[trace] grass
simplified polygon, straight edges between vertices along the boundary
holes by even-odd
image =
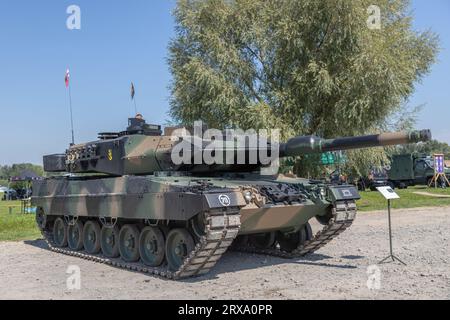
[[[41,235],[35,224],[35,218],[34,214],[20,214],[20,201],[0,201],[0,241],[14,241],[31,240],[39,238]],[[436,198],[414,194],[414,192],[425,192],[439,194],[450,195],[450,188],[444,189],[437,189],[422,187],[411,187],[405,190],[395,190],[402,198],[392,201],[392,207],[395,209],[403,208],[426,207],[450,206],[450,198]],[[359,211],[365,211],[382,210],[386,209],[386,201],[379,192],[371,192],[361,192],[362,199],[357,202]],[[12,209],[12,213],[9,213],[10,206]]]
[[[395,190],[400,197],[400,199],[392,200],[391,203],[393,209],[423,207],[429,207],[450,206],[450,198],[437,198],[429,196],[415,194],[414,192],[424,192],[450,196],[450,188],[444,189],[427,188],[426,186],[417,186],[401,190]],[[364,192],[360,192],[362,199],[357,202],[358,211],[369,211],[386,209],[387,205],[386,201],[380,193],[376,191],[368,191]]]
[[[20,211],[21,208],[20,201],[0,201],[0,241],[13,241],[30,240],[39,238],[41,234],[35,224],[35,214],[21,214]],[[10,209],[11,206],[12,213],[9,213]]]

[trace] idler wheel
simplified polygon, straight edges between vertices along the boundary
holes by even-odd
[[[198,214],[193,218],[190,221],[192,230],[195,236],[199,239],[203,236],[205,235],[206,224],[207,224],[205,213],[201,212],[203,213]]]
[[[65,221],[60,217],[55,220],[53,227],[53,237],[54,243],[56,247],[66,247],[67,245],[67,225]]]
[[[139,250],[141,259],[143,263],[149,266],[155,267],[161,265],[164,259],[165,249],[165,242],[164,237],[162,232],[159,228],[150,226],[144,228],[141,232],[139,240]]]
[[[193,251],[195,246],[194,241],[190,233],[185,229],[174,229],[169,232],[166,242],[166,256],[170,271],[175,271],[179,269],[182,265],[186,257]]]
[[[287,252],[291,252],[296,249],[307,241],[312,239],[312,230],[310,224],[306,223],[300,230],[296,232],[288,233],[278,232],[276,238],[281,250]]]
[[[35,216],[36,223],[39,229],[44,231],[47,225],[47,216],[42,209],[43,208],[38,208],[38,209]]]
[[[117,226],[111,227],[107,227],[103,226],[101,230],[101,248],[104,255],[109,258],[115,258],[119,256],[120,255],[119,248],[119,229]]]
[[[275,243],[275,232],[269,232],[267,233],[257,234],[249,236],[249,242],[255,247],[261,249],[265,249],[273,247]]]
[[[95,254],[99,253],[101,247],[100,240],[101,234],[101,230],[99,224],[95,221],[87,221],[84,226],[83,233],[83,241],[84,247],[86,252],[90,254]]]
[[[83,232],[83,223],[80,221],[75,221],[77,222],[73,225],[69,225],[68,228],[68,245],[70,249],[78,251],[82,249],[83,247],[83,236],[82,238]]]
[[[330,221],[333,217],[333,215],[331,209],[329,209],[327,213],[324,215],[318,215],[316,216],[316,220],[322,225],[328,225]]]
[[[140,256],[139,251],[139,229],[134,225],[129,224],[122,226],[119,235],[119,249],[120,255],[123,260],[127,262],[134,262],[138,261]]]

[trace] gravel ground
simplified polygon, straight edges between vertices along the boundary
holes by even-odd
[[[450,208],[424,208],[393,211],[394,253],[406,262],[407,267],[396,263],[377,265],[380,272],[380,288],[370,290],[367,285],[370,275],[374,276],[377,272],[369,268],[389,254],[387,214],[383,212],[360,213],[354,225],[327,246],[306,258],[297,260],[286,260],[258,255],[232,252],[226,253],[211,273],[205,276],[176,282],[157,278],[54,253],[46,249],[45,242],[41,240],[26,242],[0,242],[0,299],[450,299]],[[66,284],[67,276],[66,272],[69,265],[79,265],[81,272],[81,290],[68,290]]]

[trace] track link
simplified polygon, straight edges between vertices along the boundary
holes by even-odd
[[[319,231],[309,240],[305,242],[291,252],[282,251],[280,248],[276,247],[263,249],[257,248],[249,244],[244,246],[233,247],[233,250],[243,252],[260,254],[274,256],[289,259],[302,257],[316,251],[324,246],[335,238],[349,227],[351,226],[356,216],[357,210],[355,201],[340,201],[335,203],[332,209],[332,216],[327,225],[325,225],[323,229]]]
[[[155,267],[149,267],[140,262],[132,263],[125,262],[119,258],[108,258],[100,254],[91,255],[81,251],[76,251],[66,248],[60,248],[55,246],[53,240],[53,233],[48,231],[42,231],[43,236],[50,249],[55,252],[88,260],[109,265],[120,268],[153,275],[174,280],[205,274],[213,267],[230,246],[238,234],[240,227],[240,216],[238,207],[228,207],[228,208],[206,211],[205,214],[205,225],[204,234],[201,235],[194,249],[185,259],[183,263],[177,271],[170,271],[167,266]]]

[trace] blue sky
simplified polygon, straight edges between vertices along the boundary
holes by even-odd
[[[76,142],[95,140],[97,132],[121,130],[126,124],[126,119],[135,112],[129,96],[130,80],[135,83],[138,108],[149,122],[162,123],[167,121],[170,75],[166,62],[168,41],[174,36],[174,23],[171,14],[176,0],[134,0],[130,1],[82,0],[48,0],[42,1],[0,0],[0,126],[2,135],[0,145],[0,164],[23,162],[41,163],[42,155],[64,151],[70,140],[70,132],[67,91],[64,85],[64,75],[66,67],[70,66]],[[440,35],[442,51],[432,73],[417,87],[417,91],[411,99],[410,105],[427,104],[420,116],[418,127],[432,129],[435,137],[450,143],[450,94],[449,85],[450,63],[450,0],[413,0],[412,5],[415,16],[415,28],[419,30],[431,29]],[[81,7],[81,30],[70,30],[66,28],[67,6],[75,4]]]

